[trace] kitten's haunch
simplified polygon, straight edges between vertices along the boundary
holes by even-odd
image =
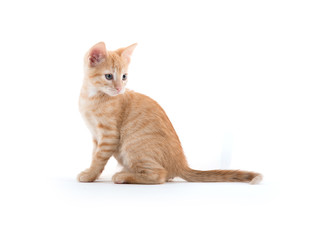
[[[110,157],[114,156],[123,167],[122,171],[113,176],[114,183],[159,184],[178,176],[190,182],[238,182],[259,183],[263,177],[258,173],[236,170],[218,170],[202,171],[190,169],[187,162],[178,137],[170,121],[164,111],[157,102],[146,96],[126,89],[125,87],[128,81],[128,67],[132,53],[137,44],[114,51],[107,51],[104,43],[100,42],[91,48],[85,56],[84,63],[85,75],[79,102],[80,111],[93,137],[94,148],[92,156],[92,162],[90,167],[78,175],[78,180],[82,182],[92,182],[98,178]]]

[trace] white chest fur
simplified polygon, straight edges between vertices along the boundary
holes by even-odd
[[[116,125],[115,115],[114,111],[116,105],[117,108],[117,98],[111,98],[106,95],[97,95],[89,96],[89,94],[83,94],[83,91],[80,96],[79,103],[79,108],[82,116],[87,126],[95,139],[99,140],[103,131],[99,129],[99,125],[104,125],[108,127],[115,127]]]
[[[88,128],[93,136],[93,137],[97,139],[98,137],[96,126],[98,125],[99,121],[93,113],[92,110],[92,101],[91,103],[89,99],[86,99],[80,96],[79,105],[80,112]]]

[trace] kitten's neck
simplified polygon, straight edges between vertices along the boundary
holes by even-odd
[[[120,99],[125,94],[120,94],[115,96],[111,96],[104,92],[100,91],[93,86],[86,83],[84,83],[82,87],[80,97],[81,97],[90,101],[98,101],[102,102],[107,101],[112,101]]]
[[[89,85],[90,84],[84,83],[81,90],[81,97],[82,97],[86,99],[97,99],[101,98],[106,97],[107,94],[104,93],[98,90],[94,87]],[[110,97],[109,95],[108,97]]]
[[[89,98],[95,97],[97,95],[101,93],[93,86],[90,86],[90,85],[86,87],[86,94],[87,94]]]

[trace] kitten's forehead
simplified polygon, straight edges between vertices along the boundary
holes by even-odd
[[[123,60],[117,53],[112,51],[108,51],[107,64],[108,70],[116,71],[117,72],[121,72],[127,69],[127,65]]]

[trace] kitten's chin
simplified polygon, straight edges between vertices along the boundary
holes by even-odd
[[[123,89],[119,92],[110,90],[104,91],[103,92],[108,95],[112,97],[113,97],[117,96],[121,94],[124,94],[125,90],[126,89]]]

